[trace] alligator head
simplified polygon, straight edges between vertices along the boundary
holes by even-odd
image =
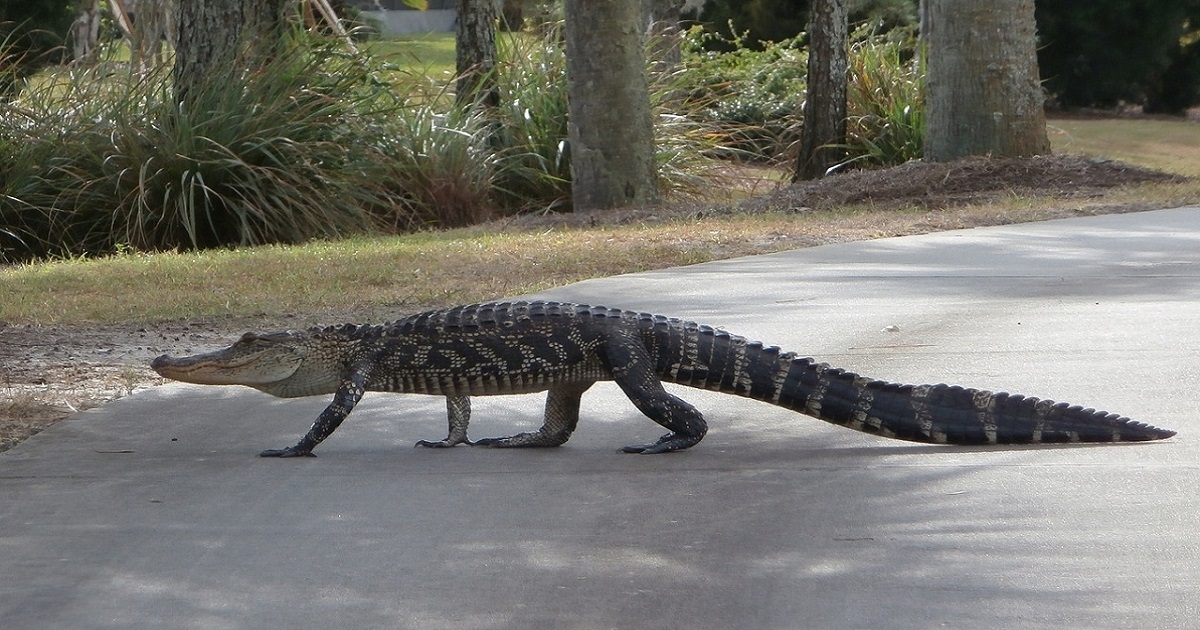
[[[279,397],[290,397],[332,393],[338,388],[342,374],[340,357],[328,350],[319,338],[305,332],[281,332],[265,334],[247,333],[229,347],[212,352],[183,357],[158,356],[150,365],[159,374],[169,379],[198,384],[225,385],[245,385]]]

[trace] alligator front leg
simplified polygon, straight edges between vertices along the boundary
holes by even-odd
[[[470,417],[470,398],[466,396],[446,396],[448,427],[448,436],[444,439],[439,441],[419,440],[414,446],[441,448],[452,447],[458,444],[473,444],[468,438],[467,434]]]
[[[314,457],[312,450],[338,427],[361,399],[364,393],[365,376],[359,374],[344,382],[335,393],[333,400],[318,417],[308,432],[296,445],[280,449],[268,449],[259,453],[259,457]]]
[[[496,447],[555,447],[567,442],[578,423],[582,394],[593,385],[594,381],[560,384],[550,388],[548,392],[543,426],[537,431],[521,433],[509,436],[476,440],[473,445]]]

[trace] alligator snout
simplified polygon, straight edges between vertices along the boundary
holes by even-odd
[[[150,365],[151,369],[161,373],[162,369],[170,365],[172,360],[168,355],[164,354],[153,359]]]

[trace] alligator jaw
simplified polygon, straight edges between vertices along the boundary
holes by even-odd
[[[212,352],[183,357],[159,356],[152,361],[151,368],[164,377],[189,383],[215,385],[243,385],[259,387],[287,380],[296,372],[303,360],[299,354],[285,344],[267,343],[263,337],[248,334],[230,347]]]
[[[217,385],[236,384],[250,384],[247,380],[238,378],[237,366],[223,366],[215,362],[200,360],[206,355],[198,355],[186,357],[173,357],[164,354],[154,359],[151,364],[151,368],[160,375],[164,377],[188,383]]]

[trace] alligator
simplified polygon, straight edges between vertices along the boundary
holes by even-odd
[[[904,385],[875,380],[705,325],[659,315],[580,304],[543,301],[522,301],[476,304],[426,312],[382,325],[339,325],[265,334],[247,333],[225,350],[185,357],[159,356],[151,365],[163,377],[192,383],[245,385],[282,398],[333,394],[333,399],[295,446],[261,451],[263,457],[312,456],[313,449],[335,431],[367,391],[427,394],[446,397],[449,431],[444,440],[420,440],[416,446],[451,447],[460,444],[496,447],[550,447],[564,444],[578,425],[582,394],[598,381],[614,381],[641,412],[670,431],[653,443],[623,447],[622,452],[650,454],[684,450],[701,442],[708,424],[698,409],[664,389],[663,381],[760,400],[851,429],[906,441],[963,445],[1146,441],[1169,438],[1176,433],[1118,415],[1038,398],[946,385]],[[530,393],[548,391],[543,424],[539,430],[471,441],[467,438],[471,396]]]

